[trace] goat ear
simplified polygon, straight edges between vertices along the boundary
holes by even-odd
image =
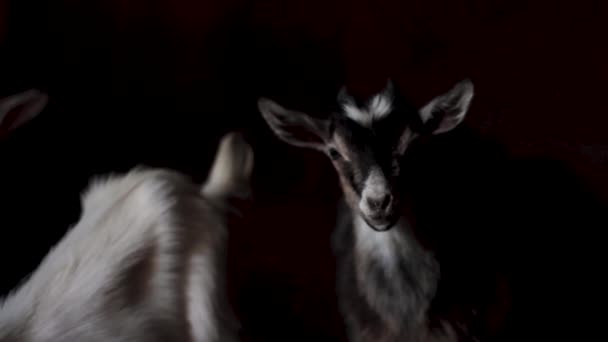
[[[473,84],[468,78],[456,84],[453,88],[446,93],[435,98],[423,107],[419,112],[422,121],[426,129],[434,134],[439,134],[447,132],[453,129],[464,120],[467,113],[474,94],[474,89]]]
[[[270,99],[264,98],[258,99],[258,108],[266,122],[277,136],[284,141],[295,146],[323,150],[328,138],[328,124],[326,120],[315,119],[304,113],[284,108]]]
[[[12,95],[0,100],[0,136],[16,129],[37,116],[45,107],[48,101],[48,95],[36,89],[31,89],[20,93]]]

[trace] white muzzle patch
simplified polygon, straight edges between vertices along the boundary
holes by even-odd
[[[368,217],[372,217],[378,214],[379,209],[370,205],[370,201],[382,202],[384,197],[390,194],[387,182],[385,177],[380,169],[376,167],[371,170],[364,184],[364,186],[359,203],[359,208],[362,214]]]

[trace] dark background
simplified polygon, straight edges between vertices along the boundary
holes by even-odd
[[[600,197],[608,200],[608,103],[606,93],[608,80],[605,1],[441,0],[384,1],[332,0],[255,1],[241,0],[207,1],[185,0],[17,0],[0,2],[0,97],[36,86],[50,94],[51,102],[42,115],[0,143],[0,226],[2,237],[2,294],[35,268],[47,251],[79,216],[79,195],[91,176],[113,171],[124,171],[137,164],[170,167],[186,172],[199,181],[204,179],[220,136],[232,129],[244,131],[256,151],[255,203],[246,220],[232,227],[230,249],[230,282],[235,306],[244,326],[244,335],[257,340],[311,341],[342,338],[342,327],[335,307],[334,260],[328,247],[338,189],[335,174],[324,156],[287,146],[273,137],[256,110],[256,97],[269,96],[288,106],[318,112],[331,103],[340,85],[347,84],[354,93],[367,94],[380,89],[389,75],[416,104],[421,105],[466,76],[476,84],[476,96],[466,123],[478,132],[497,139],[515,156],[544,156],[564,161]]]

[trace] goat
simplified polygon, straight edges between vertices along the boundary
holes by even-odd
[[[571,332],[575,341],[591,327],[583,316],[567,314],[588,312],[596,299],[592,287],[599,283],[595,252],[591,245],[600,239],[587,239],[605,228],[605,208],[555,163],[541,163],[512,159],[504,149],[461,125],[466,116],[474,95],[474,86],[470,80],[463,80],[419,109],[404,98],[390,80],[385,89],[365,101],[355,98],[343,88],[338,95],[338,108],[326,118],[314,117],[302,112],[285,108],[270,99],[259,98],[258,108],[271,130],[282,140],[294,146],[315,149],[328,155],[337,171],[344,197],[339,208],[332,244],[337,261],[337,290],[339,305],[350,340],[355,342],[520,340],[525,337],[545,340]],[[568,276],[573,269],[584,276]]]
[[[287,109],[268,99],[262,97],[257,103],[263,117],[277,136],[292,145],[320,150],[328,155],[337,170],[347,206],[340,210],[334,239],[338,260],[338,292],[341,310],[345,317],[351,341],[419,341],[429,334],[426,313],[435,294],[439,278],[439,263],[414,237],[407,217],[400,216],[398,192],[394,190],[400,171],[399,160],[416,137],[425,133],[438,134],[452,130],[464,119],[473,95],[473,84],[466,79],[444,95],[437,97],[419,111],[410,108],[395,93],[394,85],[390,81],[385,89],[362,106],[343,88],[338,96],[341,112],[335,112],[327,119],[314,118],[303,113]]]
[[[78,221],[49,253],[29,278],[0,303],[0,341],[147,341],[237,341],[239,324],[229,304],[225,287],[225,252],[227,235],[226,222],[230,199],[248,194],[248,182],[253,166],[253,151],[239,134],[229,133],[222,138],[207,180],[201,189],[184,175],[174,171],[137,167],[127,173],[94,180],[82,196],[82,214]]]

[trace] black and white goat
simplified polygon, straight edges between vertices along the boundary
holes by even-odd
[[[366,102],[357,101],[343,89],[338,97],[339,109],[324,120],[296,111],[287,109],[268,99],[260,99],[258,105],[263,117],[277,136],[291,145],[316,149],[327,154],[337,170],[347,206],[340,210],[338,225],[334,234],[334,248],[338,258],[338,294],[342,313],[346,321],[350,341],[449,341],[456,338],[452,326],[442,323],[436,328],[431,328],[428,312],[438,288],[440,273],[439,263],[431,252],[422,245],[414,234],[410,217],[401,214],[399,190],[403,156],[414,141],[450,131],[464,119],[473,97],[473,84],[465,79],[443,95],[437,97],[419,110],[410,105],[400,97],[391,81],[386,88]]]
[[[277,136],[291,145],[316,149],[328,155],[337,170],[345,200],[338,213],[337,227],[333,235],[333,246],[337,259],[337,290],[341,309],[351,341],[395,342],[412,341],[487,341],[554,340],[567,336],[571,340],[583,340],[602,324],[592,324],[597,297],[604,292],[601,279],[604,260],[599,233],[607,228],[605,204],[564,164],[544,157],[524,158],[512,156],[499,144],[461,123],[467,114],[474,92],[472,81],[465,80],[419,109],[406,100],[391,82],[383,91],[362,102],[342,90],[338,98],[338,109],[323,119],[285,108],[268,99],[260,99],[258,105],[263,117]]]
[[[238,341],[238,323],[228,302],[225,286],[225,247],[227,236],[226,217],[230,198],[246,194],[253,165],[253,151],[241,136],[234,132],[223,137],[207,180],[201,189],[184,175],[170,170],[137,168],[123,175],[114,175],[94,181],[82,197],[82,213],[80,219],[48,254],[40,265],[26,281],[0,303],[0,341],[198,341]]]

